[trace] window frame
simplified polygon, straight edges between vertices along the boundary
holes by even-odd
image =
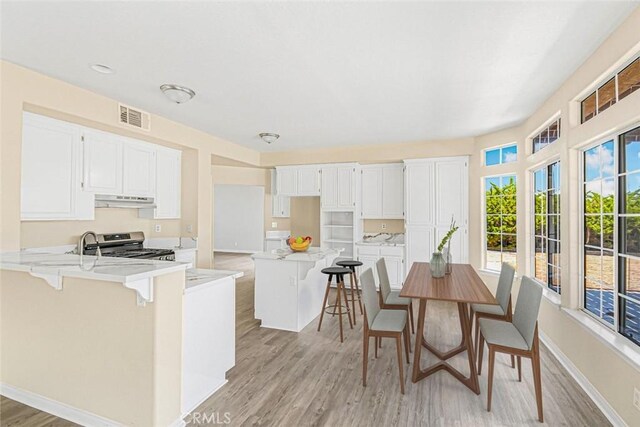
[[[554,290],[549,283],[542,283],[536,276],[536,253],[535,249],[536,245],[536,215],[535,204],[536,190],[535,173],[543,169],[545,170],[545,179],[548,179],[549,167],[557,163],[560,169],[560,188],[562,182],[563,166],[559,156],[555,156],[542,163],[529,169],[531,180],[530,194],[531,198],[531,207],[529,219],[529,230],[531,237],[530,248],[530,277],[539,283],[548,290],[559,296],[561,295],[563,287],[562,281],[560,281],[559,292]],[[545,240],[549,241],[549,236],[548,227],[549,205],[547,201],[545,216],[547,217]],[[560,210],[557,214],[561,222],[563,205],[562,193],[560,190]],[[564,246],[562,239],[563,234],[561,231],[559,238],[553,240],[558,242],[560,246],[560,255]],[[561,263],[559,265],[551,264],[557,268],[560,275],[563,269]],[[561,229],[560,222],[557,226]],[[547,262],[547,268],[551,265]],[[545,192],[549,191],[548,187]],[[544,253],[547,254],[546,250]]]
[[[482,163],[484,167],[493,167],[513,163],[517,163],[519,159],[518,157],[519,153],[518,146],[518,142],[510,142],[502,145],[485,148],[483,151]],[[502,154],[504,149],[516,146],[516,160],[511,162],[502,162],[503,155]],[[499,163],[488,165],[486,161],[486,156],[489,151],[494,151],[498,150],[500,159]]]
[[[626,133],[640,127],[640,122],[636,122],[630,125],[610,133],[580,148],[579,156],[580,180],[580,190],[579,207],[580,211],[579,230],[579,244],[580,248],[579,267],[580,290],[579,295],[579,310],[604,325],[618,335],[624,338],[634,345],[640,348],[640,344],[623,334],[620,319],[620,298],[639,304],[638,300],[624,295],[621,290],[621,281],[619,263],[620,257],[640,260],[638,256],[629,256],[625,253],[621,253],[619,246],[620,242],[620,230],[619,225],[621,217],[627,216],[627,212],[620,214],[621,208],[620,189],[622,177],[629,174],[625,171],[621,172],[620,163],[621,137]],[[613,217],[614,221],[613,240],[613,311],[613,324],[607,322],[604,318],[596,316],[585,307],[585,263],[584,256],[585,238],[584,234],[585,220],[584,192],[585,180],[585,153],[591,149],[613,140],[614,170],[613,174],[614,182],[614,208]]]
[[[501,271],[487,267],[487,222],[486,199],[486,180],[492,178],[513,177],[516,185],[516,192],[515,196],[516,200],[516,231],[513,235],[515,236],[516,248],[518,244],[518,220],[517,216],[518,208],[517,210],[518,193],[517,195],[518,187],[518,180],[517,173],[513,172],[507,173],[486,175],[481,178],[482,196],[481,210],[482,216],[482,226],[481,231],[482,245],[483,249],[482,254],[482,270],[494,273],[498,273]],[[514,268],[517,268],[517,248],[516,250],[516,260]],[[511,233],[507,233],[507,235],[512,235]]]
[[[562,134],[561,130],[562,124],[562,118],[561,114],[557,114],[548,120],[528,137],[527,140],[531,148],[531,154],[536,154],[540,152],[552,144],[556,142],[561,138]],[[536,151],[534,142],[535,138],[540,137],[547,130],[547,134],[552,125],[557,124],[558,128],[558,135],[556,139],[552,142],[548,142],[545,146],[541,148]]]
[[[624,70],[636,61],[640,59],[640,52],[635,52],[625,61],[611,72],[600,78],[590,85],[577,97],[579,110],[580,110],[580,124],[583,124],[599,115],[599,90],[610,81],[614,79],[614,90],[615,94],[614,103],[602,110],[603,112],[621,101],[619,97],[619,84],[618,75]],[[595,94],[595,108],[593,116],[586,120],[584,120],[583,109],[583,102],[593,94]],[[630,94],[621,99],[627,98]]]

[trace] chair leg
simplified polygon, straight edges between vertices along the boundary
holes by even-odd
[[[382,337],[379,337],[379,341],[378,342],[379,348],[382,348]]]
[[[478,354],[478,375],[481,375],[482,367],[483,356],[484,344],[484,338],[482,334],[482,333],[479,334],[479,338],[478,347],[479,345]]]
[[[521,368],[521,357],[519,356],[517,356],[517,365],[518,377],[518,381],[520,382],[522,381]]]
[[[403,371],[402,352],[401,345],[402,347],[401,339],[400,335],[396,335],[396,343],[398,360],[399,374],[401,390],[401,394],[405,395],[404,394],[404,378]]]
[[[361,298],[357,274],[354,267],[353,271],[353,275],[356,292],[357,298],[358,298],[358,302],[361,313],[362,314],[364,313]]]
[[[511,362],[511,367],[514,368],[515,368],[515,359],[514,355],[512,355],[510,356]]]
[[[320,319],[319,322],[318,326],[317,331],[320,331],[324,313],[326,309],[327,302],[330,290],[331,280],[330,278],[327,284],[325,293],[322,306]]]
[[[495,353],[494,349],[489,345],[489,361],[488,384],[488,390],[487,411],[491,412],[492,391],[493,375],[494,371]]]
[[[350,328],[353,329],[353,324],[351,316],[351,311],[349,307],[349,302],[348,297],[346,291],[346,287],[344,283],[344,279],[345,278],[341,277],[341,286],[344,299],[347,312],[348,320],[349,320]],[[354,316],[355,318],[355,313]]]
[[[374,355],[377,360],[378,356],[378,343],[380,339],[380,338],[376,336],[374,342],[374,346],[375,350],[374,351]]]
[[[532,364],[534,380],[535,391],[536,399],[538,414],[538,418],[541,423],[543,422],[543,404],[542,400],[541,379],[540,357],[539,354],[538,349],[534,347],[534,350],[532,360]]]
[[[414,316],[413,311],[412,300],[409,304],[408,308],[409,314],[409,318],[411,327],[411,331],[414,335],[415,333]]]
[[[338,281],[337,287],[337,291],[336,304],[338,310],[339,316],[339,322],[340,338],[341,344],[343,341],[343,335],[342,314],[342,309],[341,294],[341,290],[342,282]],[[335,311],[335,306],[334,309]]]
[[[367,372],[368,361],[368,357],[369,339],[370,339],[369,334],[365,331],[363,334],[363,386],[367,387],[366,386]]]
[[[351,301],[352,306],[351,310],[353,315],[353,323],[355,326],[356,322],[355,300],[356,299],[355,294],[357,287],[355,286],[354,281],[355,273],[352,271],[349,276],[350,281]]]
[[[410,364],[410,360],[409,356],[410,346],[409,328],[407,324],[403,330],[404,339],[405,343],[405,349],[407,364]]]

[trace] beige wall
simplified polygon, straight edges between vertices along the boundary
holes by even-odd
[[[320,246],[320,197],[291,197],[291,216],[290,223],[292,236],[311,236],[313,240],[311,246]]]
[[[635,93],[583,124],[579,124],[579,105],[576,99],[594,82],[600,82],[620,65],[620,59],[640,48],[640,9],[636,9],[627,21],[607,39],[581,67],[528,119],[520,126],[478,137],[470,166],[470,260],[475,267],[482,268],[484,250],[482,224],[482,178],[489,175],[512,174],[517,175],[518,193],[517,213],[518,239],[517,272],[519,276],[532,274],[532,241],[530,232],[532,171],[548,162],[558,159],[561,163],[562,216],[561,221],[562,251],[561,259],[563,292],[561,298],[562,308],[544,297],[539,318],[541,331],[560,349],[629,425],[640,425],[640,413],[633,405],[633,387],[640,388],[640,368],[629,363],[609,346],[604,344],[593,332],[577,321],[564,310],[579,310],[581,289],[580,274],[580,179],[579,160],[582,147],[634,124],[640,124],[640,92]],[[533,155],[529,137],[558,112],[562,118],[561,138],[550,146]],[[518,143],[518,161],[507,165],[483,167],[483,149],[512,142]],[[498,278],[492,274],[482,274],[486,281],[495,287]]]
[[[382,232],[391,233],[404,233],[404,220],[392,219],[369,219],[363,221],[363,231],[366,233],[378,233]],[[384,224],[386,228],[382,229]]]
[[[182,327],[182,301],[185,277],[184,273],[178,272],[156,277],[154,281],[154,302],[143,307],[137,306],[135,292],[118,283],[65,277],[62,291],[56,291],[43,280],[25,273],[2,270],[0,274],[0,333],[2,337],[0,357],[0,382],[72,406],[126,425],[147,426],[169,425],[181,417]]]
[[[185,215],[178,225],[168,222],[162,234],[175,233],[186,234],[186,224],[192,224],[199,237],[198,266],[210,267],[212,256],[212,193],[211,160],[213,155],[257,166],[260,162],[260,153],[156,115],[151,115],[151,128],[149,132],[126,129],[118,125],[117,101],[94,93],[7,62],[3,60],[0,64],[1,91],[0,118],[2,125],[0,131],[0,188],[2,196],[2,205],[0,209],[0,251],[16,250],[27,245],[56,244],[62,244],[69,239],[64,229],[70,226],[68,222],[47,223],[51,226],[60,228],[60,235],[51,234],[40,242],[36,232],[41,225],[20,225],[20,175],[22,128],[22,111],[29,111],[142,140],[185,150],[184,174],[188,177],[183,185],[183,211]],[[131,221],[119,225],[118,230],[148,228],[149,224],[134,220],[130,214]],[[107,230],[111,219],[103,223],[100,219],[86,228]]]

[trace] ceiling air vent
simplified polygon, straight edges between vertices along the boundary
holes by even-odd
[[[119,122],[125,125],[148,131],[150,130],[150,114],[127,106],[119,103]]]

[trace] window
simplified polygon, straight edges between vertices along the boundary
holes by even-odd
[[[560,128],[561,120],[562,119],[558,118],[547,127],[538,134],[532,138],[533,148],[533,153],[537,152],[548,145],[556,141],[560,136]]]
[[[534,171],[534,220],[533,224],[534,230],[534,275],[536,279],[557,293],[561,293],[560,266],[560,163],[556,162]]]
[[[583,189],[584,193],[583,208],[584,237],[582,279],[584,284],[583,303],[585,310],[597,317],[637,344],[640,344],[640,126],[584,152]]]
[[[581,123],[584,123],[596,115],[610,107],[627,96],[640,88],[640,57],[638,57],[626,67],[617,73],[595,91],[588,95],[581,103]]]
[[[509,176],[485,177],[485,227],[486,232],[485,245],[485,269],[500,271],[502,261],[516,266],[516,252],[517,248],[516,233],[516,176]]]
[[[501,164],[509,163],[517,161],[517,144],[511,144],[511,145],[490,149],[485,151],[485,166],[491,166]]]

